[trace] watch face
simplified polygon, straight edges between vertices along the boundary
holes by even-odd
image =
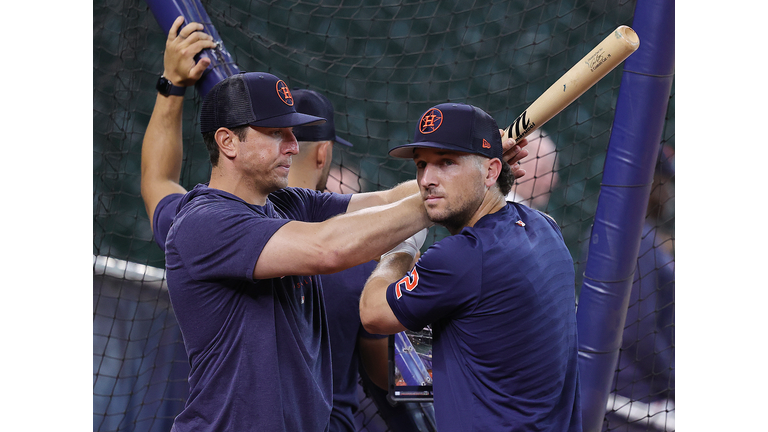
[[[156,88],[160,93],[164,95],[168,95],[172,85],[170,81],[164,77],[161,76],[158,80],[156,87]]]
[[[167,78],[161,76],[158,80],[156,87],[157,91],[164,96],[175,95],[179,96],[184,95],[186,88],[174,86]]]

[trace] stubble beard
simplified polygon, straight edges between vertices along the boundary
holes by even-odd
[[[253,184],[256,189],[268,195],[269,194],[285,188],[288,186],[288,176],[283,176],[278,174],[274,171],[268,171],[261,174],[256,174],[252,179]]]
[[[451,234],[455,234],[461,231],[470,221],[479,207],[482,201],[482,195],[479,199],[467,200],[461,203],[455,208],[449,204],[444,210],[438,210],[434,208],[426,207],[427,213],[430,220],[434,223],[445,227]]]

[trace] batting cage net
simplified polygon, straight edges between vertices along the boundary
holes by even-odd
[[[285,80],[291,88],[309,88],[325,94],[334,104],[337,133],[354,147],[335,146],[328,189],[343,192],[376,191],[415,177],[414,162],[387,156],[389,148],[410,140],[422,112],[441,102],[469,103],[487,111],[503,129],[551,85],[619,25],[632,25],[635,1],[575,0],[522,0],[481,2],[413,0],[291,1],[203,0],[202,4],[240,71],[267,71]],[[167,431],[186,400],[189,365],[164,281],[164,255],[154,242],[140,193],[140,161],[142,141],[155,101],[157,77],[162,73],[166,35],[143,0],[94,0],[94,136],[93,427],[95,431]],[[670,98],[627,317],[624,337],[603,425],[604,430],[674,430],[674,88]],[[573,289],[579,291],[623,71],[620,65],[529,138],[531,155],[522,163],[528,172],[508,197],[548,213],[559,223],[578,273]],[[190,90],[185,96],[183,122],[184,150],[181,183],[187,190],[209,179],[210,165],[199,127],[200,95]],[[361,408],[356,417],[361,431],[397,430],[396,419],[381,414],[382,402],[371,396],[364,382],[360,385]],[[429,404],[416,404],[403,411],[420,430],[433,430]],[[441,227],[432,228],[425,247],[449,234]]]

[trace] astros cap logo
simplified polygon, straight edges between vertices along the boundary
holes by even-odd
[[[276,89],[277,93],[280,98],[286,105],[290,106],[294,106],[294,101],[291,93],[289,88],[286,83],[282,80],[278,80],[276,84]]]
[[[441,126],[443,117],[442,113],[439,109],[435,108],[430,108],[422,117],[420,121],[419,127],[419,131],[423,134],[428,134],[434,132]]]

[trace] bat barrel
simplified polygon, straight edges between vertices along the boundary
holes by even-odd
[[[574,101],[638,49],[639,45],[639,37],[632,28],[622,25],[615,30],[560,78],[526,109],[505,131],[506,136],[518,142],[543,125]]]
[[[633,29],[626,25],[622,25],[616,29],[614,33],[619,37],[623,38],[626,42],[631,48],[631,52],[634,52],[639,46],[639,38],[637,34]]]

